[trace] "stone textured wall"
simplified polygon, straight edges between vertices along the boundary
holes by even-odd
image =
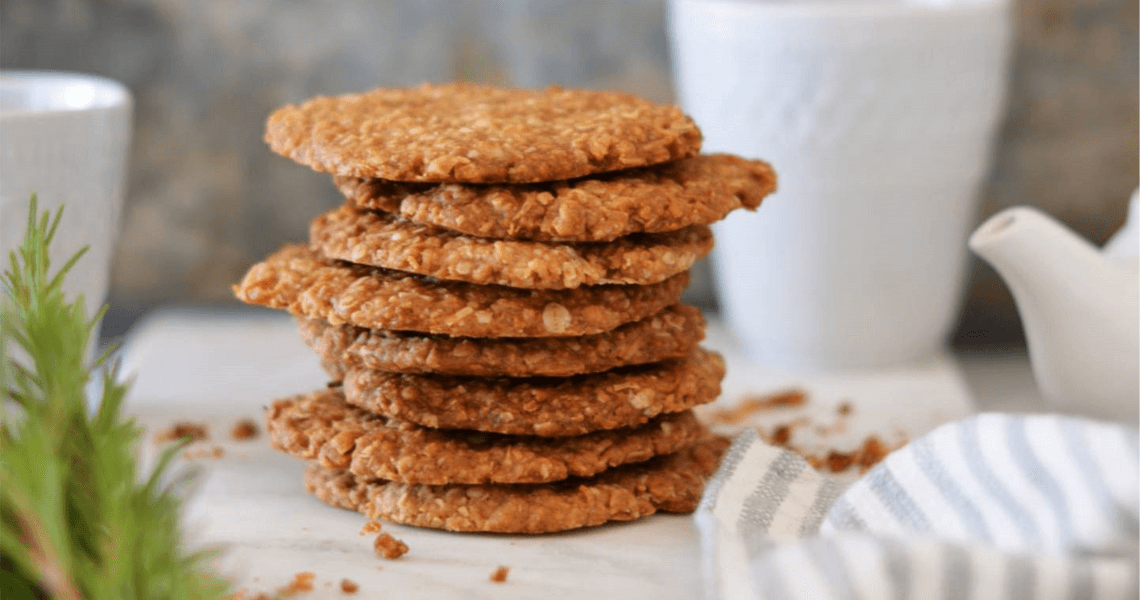
[[[285,240],[305,237],[308,219],[340,201],[326,178],[271,154],[261,141],[263,119],[274,107],[315,95],[457,79],[527,86],[553,84],[624,89],[663,101],[671,100],[668,45],[664,29],[664,0],[387,0],[293,0],[4,0],[0,5],[0,68],[84,70],[124,81],[136,94],[136,123],[128,201],[113,276],[112,299],[145,306],[166,301],[213,301],[229,298],[229,287],[250,264]],[[993,177],[985,191],[985,213],[1020,202],[1039,205],[1100,242],[1122,221],[1127,195],[1137,184],[1137,3],[1132,0],[1020,0],[1010,113],[997,153]],[[1016,329],[1012,309],[1000,283],[985,269],[977,269],[963,329],[968,332]],[[693,291],[697,297],[711,294],[704,276]]]
[[[1128,198],[1137,185],[1140,162],[1138,155],[1138,3],[1130,0],[1016,0],[1017,38],[1006,121],[996,152],[993,173],[983,192],[983,217],[1014,204],[1031,204],[1053,214],[1096,243],[1102,243],[1124,222]],[[1006,287],[989,267],[978,261],[958,332],[958,342],[1001,342],[1020,337],[1020,323]]]

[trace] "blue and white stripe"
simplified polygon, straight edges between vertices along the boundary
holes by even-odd
[[[1028,599],[1078,599],[1137,598],[1140,531],[1140,459],[1136,428],[1064,417],[985,414],[941,427],[892,454],[849,488],[812,470],[799,456],[764,444],[753,431],[741,435],[727,453],[722,468],[710,482],[696,516],[702,537],[707,598]]]

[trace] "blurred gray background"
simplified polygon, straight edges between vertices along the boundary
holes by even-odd
[[[341,202],[327,178],[270,153],[261,140],[264,120],[275,107],[312,96],[434,81],[464,80],[529,87],[558,83],[569,86],[624,89],[659,101],[672,101],[668,42],[664,29],[664,0],[385,0],[3,0],[0,4],[0,68],[73,70],[99,74],[125,82],[136,95],[136,119],[129,188],[110,292],[112,308],[103,333],[115,336],[146,311],[165,303],[236,304],[229,289],[250,265],[285,241],[305,238],[309,219]],[[1011,204],[1029,203],[1048,210],[1099,244],[1123,222],[1128,197],[1138,181],[1138,3],[1134,0],[1015,0],[1018,27],[1008,112],[979,219]],[[1022,337],[1011,299],[993,272],[977,263],[955,340],[959,347],[1017,345]],[[716,306],[707,270],[700,272],[688,299],[706,307]]]

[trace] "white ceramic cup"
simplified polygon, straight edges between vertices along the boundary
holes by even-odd
[[[758,362],[785,367],[824,368],[868,367],[907,363],[933,355],[944,346],[959,309],[968,266],[965,242],[976,218],[979,188],[987,171],[994,137],[1004,101],[1011,34],[1008,0],[874,0],[782,2],[735,0],[670,0],[668,19],[679,100],[704,132],[704,152],[727,152],[770,161],[777,171],[779,190],[753,214],[737,212],[715,227],[717,245],[713,257],[720,304],[735,335]]]
[[[57,269],[84,245],[90,248],[65,279],[64,291],[71,299],[83,293],[88,317],[93,316],[105,300],[123,200],[133,104],[130,92],[122,84],[100,77],[74,73],[31,71],[0,71],[0,244],[6,269],[8,252],[20,246],[25,227],[30,196],[36,192],[40,211],[65,206],[62,220],[50,249],[53,270]]]

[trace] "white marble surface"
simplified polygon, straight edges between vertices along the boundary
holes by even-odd
[[[260,421],[262,408],[275,398],[321,387],[325,380],[314,356],[300,341],[292,321],[275,315],[225,315],[187,311],[169,311],[156,314],[135,327],[124,348],[123,371],[136,377],[128,408],[153,432],[180,420],[204,421],[210,425],[211,440],[192,445],[192,451],[220,446],[225,456],[192,461],[203,470],[199,486],[188,502],[187,524],[196,543],[225,548],[220,567],[250,591],[271,591],[288,583],[297,572],[312,571],[316,576],[313,598],[342,597],[338,583],[345,576],[360,585],[359,598],[693,598],[700,594],[696,530],[689,516],[658,515],[635,523],[612,525],[566,534],[539,537],[456,534],[392,525],[384,528],[407,543],[411,551],[395,562],[376,558],[371,549],[372,536],[360,537],[361,515],[325,506],[306,494],[301,484],[302,463],[270,449],[264,437],[244,442],[229,440],[229,429],[237,419],[248,416]],[[817,423],[835,422],[835,405],[848,400],[854,407],[845,431],[821,436],[808,427],[795,440],[807,446],[853,447],[867,434],[876,433],[888,442],[921,434],[940,423],[972,412],[969,388],[953,358],[945,357],[909,368],[869,373],[813,374],[761,371],[738,356],[723,328],[713,322],[706,345],[724,352],[729,369],[718,405],[729,406],[745,394],[799,387],[808,392],[809,404],[802,409],[782,409],[763,414],[759,423],[763,428],[807,414]],[[501,564],[511,568],[506,584],[490,584],[489,575]]]

